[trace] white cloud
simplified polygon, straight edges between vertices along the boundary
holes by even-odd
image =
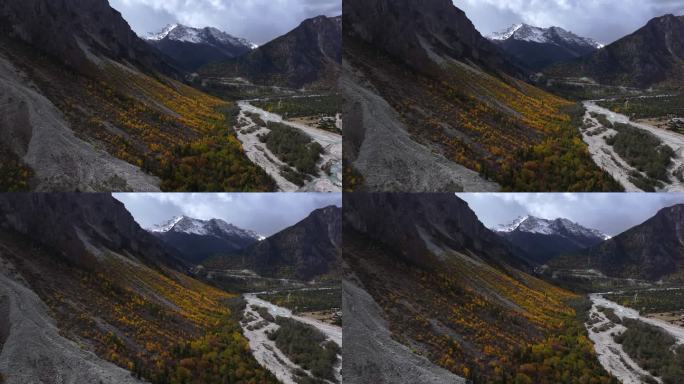
[[[635,193],[586,193],[576,194],[562,193],[518,193],[502,194],[478,193],[467,194],[457,194],[462,199],[466,200],[481,221],[490,228],[500,224],[508,223],[518,217],[529,214],[534,216],[547,219],[566,218],[588,227],[598,229],[610,235],[615,235],[641,223],[651,217],[659,210],[665,207],[684,203],[684,194],[670,193],[655,194]]]
[[[677,0],[519,0],[453,0],[455,5],[465,11],[480,31],[485,35],[506,29],[510,25],[522,22],[540,27],[559,26],[584,36],[590,37],[608,44],[632,32],[646,24],[652,18],[669,13],[684,14],[684,2]]]
[[[111,6],[120,11],[138,34],[142,35],[159,30],[168,23],[175,22],[196,27],[214,26],[238,37],[243,37],[261,45],[293,29],[305,19],[319,15],[336,16],[341,14],[341,0],[110,0]]]
[[[261,234],[268,236],[296,223],[310,214],[313,210],[332,205],[341,206],[341,194],[304,193],[152,193],[132,193],[128,194],[114,194],[115,198],[123,202],[140,225],[146,227],[165,222],[175,216],[182,215],[205,220],[215,218],[219,218],[243,228],[254,230]]]

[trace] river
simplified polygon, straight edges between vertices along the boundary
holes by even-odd
[[[684,135],[652,126],[647,124],[634,122],[626,116],[602,107],[596,103],[602,100],[591,100],[582,102],[587,110],[584,120],[592,125],[592,128],[583,131],[583,137],[596,164],[610,174],[625,187],[627,192],[640,192],[641,190],[629,181],[630,173],[636,170],[628,164],[605,142],[605,138],[614,135],[617,131],[601,125],[598,120],[592,117],[590,113],[604,114],[611,123],[624,123],[651,133],[674,150],[675,155],[671,165],[668,170],[670,181],[659,191],[666,192],[684,192],[684,183],[673,174],[684,165]],[[603,133],[595,135],[588,134],[602,128],[606,128]]]
[[[606,293],[596,293],[589,296],[593,304],[590,313],[590,319],[594,324],[587,324],[587,328],[600,362],[605,369],[624,384],[643,384],[642,376],[652,377],[658,382],[663,382],[658,378],[654,377],[637,365],[624,351],[621,345],[615,342],[613,335],[619,334],[627,330],[622,324],[613,324],[599,309],[600,307],[613,309],[615,314],[621,319],[634,319],[660,328],[674,336],[679,344],[684,344],[684,329],[661,320],[643,317],[636,310],[622,306],[605,298]]]
[[[286,121],[280,115],[268,112],[251,104],[252,100],[244,100],[237,103],[241,111],[238,120],[240,124],[236,129],[238,138],[242,143],[248,158],[267,172],[276,182],[280,191],[287,192],[301,191],[318,192],[340,192],[342,187],[342,135],[319,129],[300,123]],[[317,165],[319,169],[319,174],[303,186],[298,186],[284,178],[280,173],[280,168],[286,164],[275,155],[259,140],[258,136],[270,132],[267,128],[258,126],[249,115],[256,114],[265,122],[272,122],[281,123],[301,131],[307,135],[314,141],[320,144],[323,149],[323,153]]]
[[[247,304],[244,317],[245,321],[241,323],[244,335],[248,340],[253,354],[258,362],[272,373],[284,384],[296,384],[294,371],[301,369],[276,347],[275,342],[268,339],[267,332],[278,330],[278,325],[262,318],[251,306],[256,306],[266,308],[271,316],[289,318],[313,327],[325,335],[329,339],[342,347],[342,328],[310,318],[295,315],[288,309],[258,298],[257,293],[244,294]],[[341,355],[335,369],[335,375],[339,383],[342,381],[341,372]]]

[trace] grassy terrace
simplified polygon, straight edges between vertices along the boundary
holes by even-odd
[[[661,313],[665,312],[680,311],[684,311],[684,290],[673,289],[669,290],[645,291],[620,293],[605,295],[607,299],[615,302],[621,305],[635,309],[639,311],[643,314]]]
[[[620,98],[612,100],[598,102],[597,104],[612,111],[626,115],[636,119],[651,118],[657,118],[673,116],[684,117],[684,94],[661,97],[635,98]]]
[[[260,298],[291,310],[296,313],[322,311],[337,308],[341,308],[341,302],[342,292],[338,287],[333,289],[300,291],[285,291],[274,293],[258,295]]]

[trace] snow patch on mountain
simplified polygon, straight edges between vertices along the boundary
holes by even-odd
[[[493,230],[500,233],[508,233],[516,231],[531,233],[550,235],[557,235],[565,237],[569,234],[581,237],[592,237],[599,238],[603,240],[609,240],[609,236],[595,229],[590,229],[564,218],[560,218],[553,220],[542,219],[532,216],[522,216],[510,223],[497,226]]]
[[[604,45],[590,38],[584,38],[577,35],[562,28],[558,27],[543,28],[531,26],[526,24],[516,24],[504,31],[495,33],[489,36],[489,40],[502,41],[510,39],[546,44],[550,44],[559,45],[563,43],[584,46],[590,46],[600,50]]]
[[[221,219],[201,220],[192,218],[185,216],[179,216],[173,218],[167,222],[152,227],[148,229],[149,232],[158,233],[175,232],[205,236],[224,237],[228,236],[254,239],[261,241],[266,238],[253,231],[243,229],[228,223]]]
[[[217,43],[221,44],[225,44],[233,46],[245,46],[255,50],[259,46],[244,39],[235,37],[216,28],[211,27],[199,28],[190,27],[180,24],[170,24],[165,27],[159,32],[150,34],[145,38],[150,41],[160,41],[166,39],[197,44],[206,44],[213,45]]]

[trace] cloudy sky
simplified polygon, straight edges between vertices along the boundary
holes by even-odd
[[[628,229],[645,221],[654,215],[662,208],[677,204],[684,203],[684,194],[672,193],[651,194],[645,193],[585,194],[458,194],[458,196],[468,202],[483,223],[490,228],[500,224],[507,224],[521,216],[530,215],[547,219],[566,218],[590,228],[598,229],[609,235],[614,236]]]
[[[581,36],[590,37],[603,43],[610,43],[644,26],[651,18],[670,13],[677,15],[684,15],[684,1],[680,0],[453,0],[454,4],[465,12],[481,33],[485,35],[505,30],[513,24],[524,23],[541,27],[558,26],[571,31]]]
[[[257,44],[263,44],[290,31],[300,24],[303,20],[320,15],[337,16],[341,14],[341,0],[110,0],[110,5],[121,13],[138,35],[146,37],[149,32],[157,32],[170,23],[178,23],[194,27],[213,26],[235,36],[245,38]]]
[[[300,221],[309,215],[313,210],[333,205],[341,206],[341,194],[305,193],[254,193],[196,194],[170,193],[156,194],[132,193],[130,194],[114,194],[115,198],[123,202],[139,224],[144,228],[148,228],[154,225],[166,222],[174,217],[182,215],[204,220],[215,218],[220,218],[241,228],[253,230],[262,235],[269,236]]]

